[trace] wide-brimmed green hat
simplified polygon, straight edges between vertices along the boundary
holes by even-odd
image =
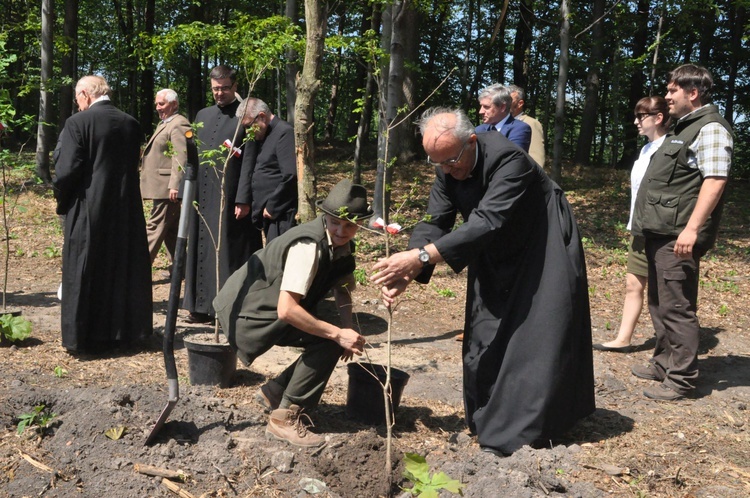
[[[349,179],[345,179],[338,182],[331,190],[325,200],[319,200],[316,204],[319,209],[326,213],[335,217],[352,221],[370,218],[375,213],[370,209],[367,199],[366,189],[361,185],[355,184]]]

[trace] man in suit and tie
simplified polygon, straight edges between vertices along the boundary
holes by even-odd
[[[512,98],[509,88],[499,84],[494,84],[483,89],[479,94],[478,100],[480,105],[479,113],[484,123],[476,127],[476,132],[481,133],[491,131],[499,132],[523,150],[528,153],[531,140],[532,131],[529,125],[518,120],[515,120],[511,113]]]
[[[170,89],[163,89],[156,93],[155,106],[161,122],[143,150],[140,188],[143,198],[152,200],[153,204],[146,228],[151,262],[155,259],[163,242],[171,263],[173,261],[177,235],[180,211],[178,193],[187,159],[186,132],[191,129],[189,121],[178,113],[179,103],[177,93]]]
[[[293,127],[273,114],[267,104],[259,99],[250,97],[241,103],[236,112],[237,117],[242,120],[242,124],[254,137],[257,153],[252,171],[252,218],[256,227],[263,230],[267,243],[294,226],[298,200],[296,159]]]
[[[511,114],[516,121],[521,121],[527,124],[531,127],[531,141],[528,153],[539,165],[544,166],[546,157],[545,152],[544,132],[542,124],[537,120],[524,112],[525,100],[525,94],[524,89],[515,85],[509,85],[508,87],[511,93],[512,101],[511,110]]]

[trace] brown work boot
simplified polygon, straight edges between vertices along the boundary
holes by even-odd
[[[302,417],[304,417],[311,427],[313,424],[308,415],[302,413],[302,408],[297,405],[292,405],[287,409],[276,409],[271,412],[266,430],[266,435],[280,440],[285,441],[295,446],[304,447],[317,447],[324,443],[325,439],[323,437],[308,431],[307,425],[303,422]]]
[[[677,401],[685,398],[685,395],[662,383],[652,387],[648,388],[643,391],[643,394],[648,398],[661,401]]]
[[[267,413],[278,408],[283,397],[284,387],[274,380],[269,380],[267,383],[261,386],[255,395],[255,400],[264,407],[264,411]]]
[[[659,381],[660,382],[664,380],[664,376],[660,374],[660,373],[653,364],[650,363],[646,365],[636,365],[630,368],[633,375],[642,379]]]

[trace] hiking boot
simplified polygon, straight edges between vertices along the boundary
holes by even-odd
[[[255,400],[264,407],[264,412],[267,413],[278,408],[282,399],[284,391],[284,386],[273,380],[269,380],[266,384],[262,385],[255,394]]]
[[[661,382],[664,378],[653,365],[654,364],[649,363],[648,365],[638,365],[631,367],[631,371],[633,375],[642,379],[658,381]]]
[[[666,401],[676,401],[685,398],[684,394],[678,392],[663,383],[658,384],[658,385],[648,388],[643,391],[644,396],[653,400]]]
[[[302,408],[297,405],[292,405],[287,409],[276,409],[271,412],[266,430],[266,435],[279,440],[285,441],[295,446],[302,447],[317,447],[324,443],[325,438],[308,431],[307,425],[302,421],[303,416],[311,427],[313,424],[308,415],[302,413]]]

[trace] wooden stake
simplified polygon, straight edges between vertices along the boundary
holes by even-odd
[[[161,468],[140,464],[134,464],[134,471],[143,474],[151,476],[156,476],[165,478],[173,480],[177,480],[183,482],[185,481],[185,474],[179,471],[175,471],[163,468]]]
[[[20,451],[18,452],[24,460],[25,460],[35,467],[43,471],[51,473],[55,473],[54,469],[47,466],[36,460],[30,456]]]
[[[170,491],[174,493],[181,498],[196,498],[192,494],[185,490],[179,487],[179,486],[165,478],[162,478],[161,485],[165,487]]]

